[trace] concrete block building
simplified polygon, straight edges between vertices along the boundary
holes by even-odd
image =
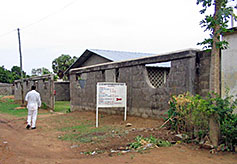
[[[206,95],[209,90],[210,55],[209,53],[208,53],[193,49],[186,50],[157,55],[155,54],[136,53],[116,51],[94,50],[86,50],[78,60],[69,68],[67,72],[70,76],[70,90],[71,110],[85,110],[94,111],[96,108],[96,86],[97,82],[117,82],[126,83],[127,87],[127,96],[128,114],[145,118],[150,117],[158,118],[163,113],[168,110],[168,102],[171,96],[186,92],[190,92],[192,94]],[[117,114],[122,114],[124,109],[113,109],[105,108],[100,110],[108,113]],[[118,58],[117,61],[112,57]],[[123,57],[127,55],[127,59]]]

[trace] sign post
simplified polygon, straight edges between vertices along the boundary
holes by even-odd
[[[96,108],[96,127],[98,127],[98,118],[99,108],[108,108],[119,107],[123,107],[125,108],[124,113],[124,121],[126,121],[127,113],[127,87],[125,83],[104,82],[99,82],[98,84],[97,82],[97,89]]]

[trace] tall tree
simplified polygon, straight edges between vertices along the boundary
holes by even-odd
[[[205,45],[205,48],[211,48],[211,57],[210,76],[209,87],[211,92],[214,92],[220,95],[221,93],[220,83],[221,67],[221,52],[220,54],[221,49],[224,49],[228,47],[228,42],[221,40],[221,34],[228,31],[227,26],[228,28],[228,23],[230,18],[233,14],[233,8],[227,6],[228,2],[233,1],[235,0],[197,0],[197,5],[201,4],[203,8],[200,12],[202,14],[206,13],[207,9],[213,6],[214,4],[214,14],[212,15],[206,15],[204,19],[200,22],[201,26],[205,28],[205,31],[211,31],[210,38],[206,39],[202,42],[197,44],[201,45]],[[219,142],[219,132],[220,134],[219,125],[217,118],[218,116],[214,115],[210,117],[209,127],[210,129],[210,138],[214,146],[218,146]]]
[[[53,72],[56,73],[59,77],[60,78],[62,79],[64,77],[64,73],[77,59],[77,57],[73,56],[75,57],[70,57],[72,56],[68,55],[63,54],[57,58],[53,60],[52,65]]]
[[[228,42],[224,41],[226,40],[221,40],[221,34],[228,31],[228,24],[229,20],[233,14],[233,8],[227,6],[229,1],[235,1],[233,0],[197,0],[197,5],[201,4],[203,8],[200,12],[201,14],[205,14],[208,8],[212,7],[214,4],[214,14],[212,15],[206,15],[204,19],[200,22],[200,25],[205,28],[205,31],[210,31],[210,38],[206,39],[202,42],[197,44],[202,45],[204,45],[204,48],[211,48],[211,58],[210,79],[210,91],[214,91],[216,93],[220,95],[220,50],[222,49],[226,49],[228,46]]]
[[[11,68],[11,72],[13,77],[13,81],[16,80],[20,79],[21,77],[21,68],[18,66],[14,66]],[[27,77],[26,72],[22,71],[23,74],[23,78]]]

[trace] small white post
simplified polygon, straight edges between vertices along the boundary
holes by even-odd
[[[96,129],[98,126],[98,106],[96,106]]]
[[[126,121],[127,115],[127,86],[125,86],[125,109],[124,113],[125,111],[124,116],[124,121]]]
[[[99,105],[98,101],[99,97],[98,99],[99,92],[98,87],[98,83],[96,86],[97,93],[96,94],[96,129],[98,126],[98,103]]]

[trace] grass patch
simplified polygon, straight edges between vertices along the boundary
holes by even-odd
[[[20,107],[20,104],[15,102],[13,99],[1,99],[0,97],[0,113],[2,113],[12,115],[18,117],[24,117],[28,115],[28,110],[27,108],[19,109],[15,109],[16,107]],[[46,114],[48,113],[43,112],[45,113],[38,113],[39,115]]]
[[[55,107],[54,108],[55,112],[61,112],[66,113],[70,111],[70,101],[56,101],[55,103]]]
[[[111,132],[113,128],[111,127],[106,126],[106,127],[95,128],[95,125],[91,123],[86,123],[88,124],[82,123],[82,124],[75,126],[69,127],[65,127],[58,130],[62,131],[67,133],[63,135],[60,138],[60,139],[68,141],[77,142],[87,143],[92,142],[96,142],[104,139],[107,137],[111,136]]]
[[[19,117],[26,116],[28,112],[26,108],[25,109],[21,109],[15,110],[15,108],[21,106],[18,104],[14,103],[14,100],[10,99],[5,99],[4,101],[0,101],[0,113],[3,113],[13,115]]]

